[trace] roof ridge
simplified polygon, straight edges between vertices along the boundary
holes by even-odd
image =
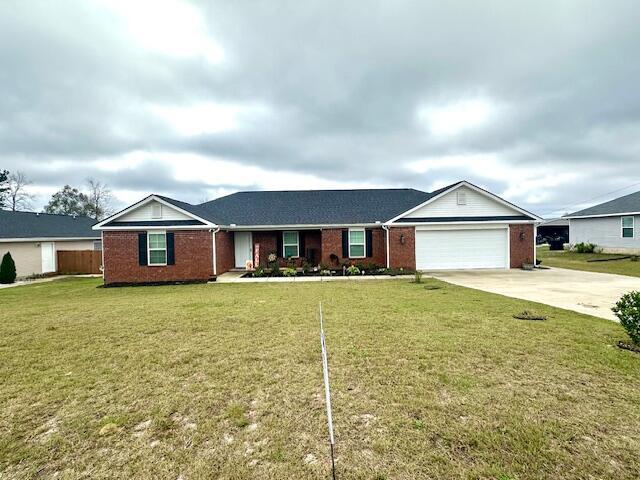
[[[290,190],[243,190],[235,192],[197,204],[189,204],[195,206],[202,206],[221,199],[241,194],[266,193],[294,193],[317,192],[364,192],[371,191],[369,192],[382,191],[410,191],[417,192],[422,194],[429,195],[430,193],[411,187],[398,187],[394,188],[375,188],[333,189],[312,189]]]
[[[21,211],[16,211],[4,209],[0,209],[0,212],[4,212],[14,214],[29,214],[38,216],[42,215],[55,216],[67,217],[72,218],[85,218],[95,220],[91,217],[84,215],[68,214],[43,212],[27,211],[19,210]]]

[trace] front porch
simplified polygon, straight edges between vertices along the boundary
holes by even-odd
[[[299,269],[306,263],[316,266],[322,263],[321,230],[305,230],[237,231],[233,231],[234,255],[234,269],[243,270],[259,266],[266,267],[270,264],[269,257],[275,255],[280,267],[292,266]]]
[[[223,242],[218,242],[218,255],[228,259],[224,267],[219,269],[218,275],[228,271],[243,271],[258,267],[269,268],[275,256],[280,268],[289,267],[298,268],[323,266],[330,269],[340,268],[344,265],[356,264],[386,266],[386,254],[385,233],[382,228],[317,228],[315,229],[283,230],[244,230],[236,229],[222,232],[218,235],[225,238]]]

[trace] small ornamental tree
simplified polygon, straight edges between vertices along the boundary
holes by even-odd
[[[16,278],[16,270],[15,263],[9,251],[3,257],[0,266],[0,284],[10,284],[15,282]]]
[[[633,291],[623,295],[612,309],[634,344],[640,345],[640,291]]]

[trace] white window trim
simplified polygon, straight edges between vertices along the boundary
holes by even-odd
[[[300,238],[299,231],[282,231],[282,246],[283,244],[282,258],[300,258]],[[290,243],[286,243],[285,238],[286,233],[296,233],[296,244]],[[292,246],[296,246],[297,255],[293,256],[285,256],[286,248]]]
[[[366,258],[367,249],[366,242],[366,229],[362,228],[350,228],[348,232],[348,252],[349,258],[359,259],[360,258]],[[351,232],[362,232],[363,236],[363,240],[362,243],[352,243],[351,238]],[[359,256],[351,255],[351,249],[352,245],[358,246],[361,245],[363,246],[363,255]]]
[[[635,217],[633,216],[625,216],[621,217],[621,238],[635,238]],[[631,237],[625,237],[624,234],[624,228],[631,229],[632,233]],[[631,221],[631,226],[629,227],[624,227],[624,219],[626,219],[629,218],[633,221]]]
[[[147,231],[147,266],[153,266],[151,267],[162,266],[167,266],[167,262],[168,252],[166,240],[166,230],[159,231],[155,230],[153,231]],[[150,248],[150,234],[163,234],[165,237],[165,248]],[[151,257],[150,253],[153,249],[153,251],[164,250],[165,252],[165,263],[151,263]]]

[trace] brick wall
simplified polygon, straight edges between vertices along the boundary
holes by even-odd
[[[534,234],[534,226],[531,224],[509,224],[510,246],[510,268],[521,268],[524,263],[533,263],[535,243]]]
[[[220,275],[234,268],[235,264],[235,252],[233,232],[220,230],[216,234],[216,259],[217,275]]]
[[[391,227],[389,233],[390,266],[393,268],[401,268],[415,269],[416,265],[415,256],[415,227]]]
[[[212,233],[206,230],[179,230],[174,232],[175,248],[175,265],[159,266],[139,266],[138,251],[138,231],[105,231],[103,245],[105,264],[104,278],[105,284],[170,282],[175,281],[206,281],[213,275],[212,254]]]
[[[342,229],[337,228],[335,229],[323,229],[321,232],[321,262],[331,266],[337,266],[336,263],[331,261],[331,254],[335,254],[339,258],[338,262],[342,263],[350,261],[353,263],[375,263],[384,266],[386,265],[386,250],[385,231],[381,228],[376,228],[372,229],[372,257],[351,259],[342,257]]]
[[[278,236],[282,235],[282,231],[255,231],[252,233],[254,248],[256,244],[260,244],[260,250],[259,254],[260,260],[259,265],[263,266],[267,266],[268,262],[268,255],[277,250]],[[319,262],[320,248],[320,230],[299,230],[300,241],[304,243],[304,247],[305,251],[300,251],[301,258],[294,259],[293,263],[300,268],[305,259],[305,254],[308,249],[315,249],[319,258],[315,259]],[[280,258],[279,263],[283,267],[288,263],[285,259]],[[281,257],[282,252],[277,252],[278,256]]]

